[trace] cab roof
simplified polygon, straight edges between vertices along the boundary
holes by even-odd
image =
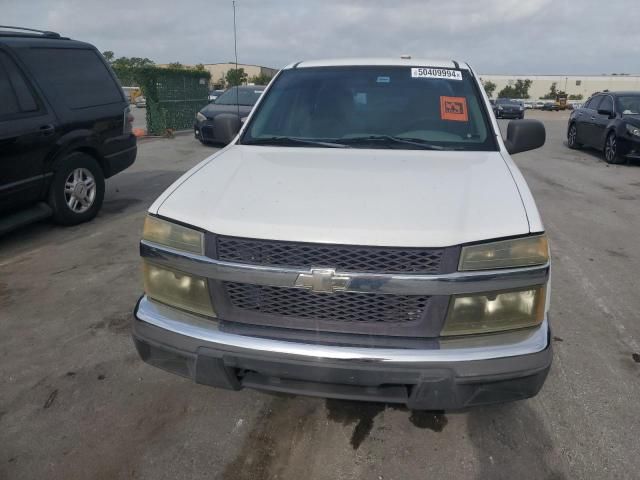
[[[380,57],[374,58],[353,58],[327,59],[304,61],[290,64],[284,69],[301,68],[341,66],[418,66],[442,68],[452,68],[464,70],[469,70],[469,66],[465,63],[459,63],[454,60],[439,60],[420,58],[381,57]]]

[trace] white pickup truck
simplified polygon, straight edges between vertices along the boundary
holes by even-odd
[[[543,124],[533,120],[511,121],[504,141],[478,77],[466,63],[405,58],[308,61],[288,65],[273,80],[245,123],[226,126],[240,132],[230,144],[199,164],[170,186],[149,209],[140,248],[143,261],[145,292],[135,308],[133,337],[140,356],[148,363],[203,384],[238,390],[245,387],[305,395],[402,403],[413,409],[454,409],[532,397],[542,387],[552,360],[548,314],[550,262],[546,234],[532,196],[510,154],[541,147],[546,139]]]

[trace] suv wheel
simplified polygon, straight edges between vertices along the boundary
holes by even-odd
[[[622,163],[623,159],[620,154],[617,139],[615,133],[611,132],[607,137],[606,142],[605,140],[604,155],[605,161],[610,164],[617,164]]]
[[[49,192],[49,203],[54,213],[53,217],[55,222],[64,225],[74,225],[93,219],[100,209],[104,198],[105,184],[103,173],[96,160],[89,155],[79,152],[69,154],[63,159],[52,180]]]
[[[569,128],[567,136],[568,147],[572,149],[577,149],[581,147],[581,145],[576,141],[577,137],[577,128],[575,124],[576,123],[572,123]]]

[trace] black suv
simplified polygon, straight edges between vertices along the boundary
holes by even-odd
[[[621,163],[628,157],[640,158],[640,92],[605,92],[596,94],[586,101],[582,107],[573,111],[569,117],[567,133],[567,141],[569,148],[575,149],[584,146],[589,146],[603,151],[605,161],[612,164]]]
[[[130,166],[136,158],[137,148],[128,103],[115,75],[98,50],[92,45],[62,37],[56,33],[0,26],[0,233],[30,222],[52,216],[57,223],[71,225],[93,219],[101,207],[105,190],[105,180]]]

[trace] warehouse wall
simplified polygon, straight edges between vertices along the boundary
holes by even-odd
[[[545,76],[537,75],[524,75],[520,76],[506,75],[496,75],[486,74],[479,77],[484,81],[493,81],[497,86],[493,96],[496,97],[499,91],[508,85],[514,84],[517,79],[528,79],[532,80],[532,84],[529,90],[530,99],[538,99],[548,93],[552,83],[557,82],[557,90],[563,90],[568,94],[582,94],[585,99],[595,92],[604,90],[619,91],[625,90],[636,91],[640,91],[640,75],[631,75],[627,76],[609,75],[594,76],[582,75],[549,75]]]

